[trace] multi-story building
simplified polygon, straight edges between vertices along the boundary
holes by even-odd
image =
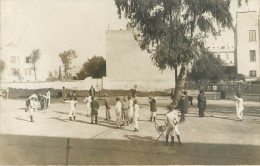
[[[237,72],[245,75],[247,80],[254,80],[260,77],[260,41],[259,43],[260,37],[260,33],[259,35],[260,27],[260,20],[259,11],[248,11],[246,12],[238,12],[236,16],[236,20],[237,20],[236,24],[235,39],[235,51],[236,49],[235,58],[235,64],[237,67]]]
[[[5,63],[6,66],[3,72],[2,81],[5,82],[17,82],[19,81],[24,82],[31,81],[35,81],[35,77],[34,72],[32,69],[32,65],[30,57],[30,52],[29,52],[25,54],[24,51],[18,49],[20,48],[7,48],[9,49],[4,49],[1,53],[1,59],[6,62]],[[49,72],[49,63],[45,61],[50,61],[44,56],[42,54],[36,65],[37,70],[36,71],[37,81],[44,81],[47,79]]]
[[[223,61],[226,66],[233,66],[235,65],[234,58],[234,46],[230,45],[226,44],[228,45],[220,46],[213,46],[209,47],[209,50],[213,53],[215,57],[219,58]]]

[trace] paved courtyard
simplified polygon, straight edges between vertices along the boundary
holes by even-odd
[[[182,145],[177,144],[173,147],[165,146],[163,139],[156,140],[159,135],[156,131],[153,123],[148,121],[150,117],[149,107],[147,98],[138,98],[140,106],[139,132],[133,132],[133,125],[126,126],[121,129],[116,128],[114,107],[111,108],[112,120],[105,120],[105,109],[103,105],[99,111],[99,122],[95,125],[90,124],[90,117],[86,117],[85,109],[86,105],[83,103],[77,103],[77,120],[68,124],[68,113],[69,105],[61,102],[51,103],[51,107],[44,113],[38,110],[34,115],[35,123],[29,122],[29,113],[24,111],[25,105],[25,101],[21,100],[5,100],[0,112],[0,164],[90,164],[104,164],[108,165],[119,164],[260,164],[260,102],[245,102],[244,121],[240,122],[235,114],[235,108],[234,101],[228,100],[208,100],[208,105],[205,118],[198,118],[198,110],[196,100],[191,107],[185,123],[179,124],[179,128],[181,135]],[[166,111],[166,107],[171,101],[165,97],[158,97],[158,110],[157,123],[164,124]]]

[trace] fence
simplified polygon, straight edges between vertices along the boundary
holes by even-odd
[[[217,91],[217,92],[224,91],[228,93],[234,93],[238,91],[239,91],[246,94],[260,94],[260,84],[256,84],[238,83],[200,83],[186,82],[184,85],[185,89],[190,90],[201,90],[210,92]]]

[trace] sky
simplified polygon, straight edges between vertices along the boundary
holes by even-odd
[[[46,63],[51,64],[52,68],[51,70],[57,70],[60,63],[59,53],[73,48],[78,53],[78,58],[74,60],[73,65],[80,66],[90,58],[95,55],[105,57],[106,47],[105,32],[107,29],[114,30],[125,29],[126,27],[127,20],[118,18],[116,7],[113,0],[1,0],[1,45],[3,45],[3,53],[9,50],[17,50],[15,52],[22,55],[29,55],[33,49],[40,49],[45,59],[50,59]],[[258,10],[259,12],[260,0],[249,0],[248,6],[244,4],[241,8],[238,9],[237,4],[237,0],[231,0],[231,11],[234,21],[237,11]],[[234,36],[232,31],[225,31],[216,41],[214,38],[210,38],[207,43],[209,45],[217,45],[225,43],[232,43],[233,45]]]

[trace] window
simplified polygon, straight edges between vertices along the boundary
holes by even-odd
[[[25,68],[25,76],[31,76],[31,68]]]
[[[256,70],[251,70],[250,73],[250,77],[256,77]]]
[[[256,60],[256,54],[255,50],[250,50],[250,62],[255,62]]]
[[[249,41],[256,41],[256,31],[254,30],[250,30],[249,33]]]
[[[30,56],[27,56],[26,59],[26,63],[31,63],[31,60]]]
[[[11,56],[10,59],[11,64],[12,63],[16,63],[16,57],[15,56]]]

